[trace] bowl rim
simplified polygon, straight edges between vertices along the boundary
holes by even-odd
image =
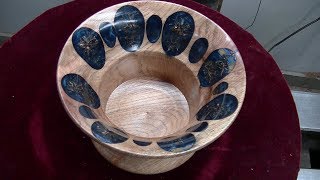
[[[193,153],[209,145],[216,140],[223,134],[225,133],[228,128],[232,125],[238,116],[243,105],[246,94],[247,88],[247,80],[245,64],[244,65],[243,59],[236,45],[229,35],[225,31],[224,29],[212,20],[199,12],[193,9],[183,5],[165,1],[156,0],[152,1],[129,1],[115,4],[111,6],[108,6],[94,13],[81,22],[72,32],[68,37],[68,38],[64,44],[60,54],[58,60],[56,71],[56,83],[59,96],[64,108],[68,115],[77,127],[94,141],[100,144],[106,148],[110,148],[121,153],[126,154],[133,156],[140,157],[165,158],[175,157],[180,156],[186,155],[190,153]],[[60,88],[60,84],[58,74],[59,76],[59,65],[62,58],[62,53],[65,47],[68,42],[68,40],[72,35],[78,28],[82,27],[83,23],[92,17],[108,8],[112,8],[116,6],[119,6],[136,4],[139,3],[162,3],[170,5],[179,6],[189,10],[201,17],[206,19],[211,22],[221,31],[222,31],[225,36],[233,43],[237,50],[238,55],[241,59],[243,66],[243,82],[244,90],[241,98],[237,97],[239,102],[238,106],[234,113],[234,118],[213,138],[212,138],[208,141],[201,145],[195,145],[189,149],[184,151],[178,152],[170,152],[163,150],[163,153],[151,154],[137,152],[127,151],[126,148],[124,149],[117,147],[111,145],[113,144],[104,143],[97,139],[93,134],[88,132],[83,128],[80,125],[77,121],[71,114],[68,109],[62,94],[62,88]],[[101,120],[98,117],[96,120],[97,121]],[[205,121],[199,121],[200,123]]]

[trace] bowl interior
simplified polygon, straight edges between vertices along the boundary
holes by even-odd
[[[216,24],[204,16],[188,8],[171,3],[155,1],[149,2],[129,2],[116,5],[105,9],[95,14],[82,23],[72,34],[67,41],[60,55],[57,73],[58,88],[63,103],[67,111],[77,125],[95,140],[103,144],[122,151],[139,155],[152,156],[175,155],[196,150],[208,144],[220,136],[233,122],[241,107],[245,93],[245,69],[240,55],[235,45],[226,33]]]
[[[193,93],[192,88],[198,86],[198,81],[190,69],[178,60],[170,57],[162,53],[148,52],[130,54],[126,56],[111,67],[106,78],[102,80],[100,89],[107,89],[106,91],[102,90],[101,94],[104,98],[102,104],[104,108],[104,113],[113,124],[122,129],[129,134],[144,138],[161,138],[173,135],[186,127],[189,123],[189,119],[190,113],[194,115],[196,108],[191,106],[189,111],[189,104],[200,104],[199,92]],[[120,79],[117,81],[110,81],[113,79]]]

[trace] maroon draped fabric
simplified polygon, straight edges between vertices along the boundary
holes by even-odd
[[[119,169],[107,162],[95,149],[90,140],[70,119],[65,111],[59,98],[56,86],[56,71],[58,58],[64,44],[71,33],[79,24],[94,13],[111,5],[122,2],[118,0],[79,0],[48,10],[25,27],[4,44],[0,50],[0,110],[1,114],[0,135],[0,179],[118,179],[122,178],[161,179],[173,178],[202,179],[296,179],[299,168],[300,150],[300,129],[295,105],[289,89],[279,69],[273,59],[252,36],[233,22],[219,13],[204,6],[191,1],[181,0],[171,1],[191,8],[203,14],[217,23],[228,33],[237,46],[244,60],[247,76],[247,88],[245,100],[239,116],[229,129],[217,140],[207,147],[197,152],[192,158],[179,168],[169,172],[152,176],[145,176],[132,174]]]

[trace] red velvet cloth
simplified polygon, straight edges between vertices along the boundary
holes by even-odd
[[[295,105],[289,89],[278,67],[272,58],[252,36],[226,17],[206,7],[191,1],[179,0],[173,2],[192,8],[210,18],[222,27],[230,36],[237,46],[244,60],[247,76],[247,88],[245,100],[239,116],[229,129],[216,141],[207,147],[197,152],[192,158],[179,168],[169,172],[152,176],[145,176],[132,174],[119,169],[107,162],[95,149],[90,140],[70,119],[65,111],[59,98],[56,86],[56,68],[59,55],[65,42],[74,29],[84,20],[96,12],[109,6],[121,2],[117,0],[79,0],[49,10],[37,18],[25,27],[4,44],[0,50],[0,107],[1,113],[0,136],[0,179],[118,179],[122,178],[161,179],[171,178],[204,179],[296,179],[299,168],[300,150],[300,129]]]

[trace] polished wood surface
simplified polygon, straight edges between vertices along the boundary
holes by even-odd
[[[186,49],[180,54],[174,57],[167,56],[163,51],[160,38],[156,43],[150,43],[145,34],[141,47],[135,52],[124,51],[117,40],[113,48],[104,45],[106,61],[102,69],[98,70],[92,68],[77,54],[72,44],[72,35],[67,41],[61,53],[57,73],[57,84],[62,101],[67,111],[77,125],[96,142],[94,143],[98,150],[104,157],[117,166],[131,172],[147,174],[151,174],[163,172],[179,166],[192,156],[195,151],[201,149],[215,140],[232,124],[240,110],[244,99],[246,86],[245,68],[241,57],[235,45],[227,34],[216,24],[204,16],[188,8],[173,3],[149,1],[151,2],[128,2],[107,8],[95,14],[82,23],[79,27],[88,27],[99,33],[99,25],[103,22],[113,22],[116,11],[123,6],[129,4],[140,9],[146,21],[153,14],[160,15],[163,25],[168,16],[178,11],[188,12],[193,17],[195,24],[195,29],[192,37]],[[195,117],[200,108],[216,97],[212,92],[219,83],[217,83],[210,87],[201,87],[197,75],[202,64],[211,52],[220,48],[227,48],[233,51],[237,60],[234,69],[222,80],[229,83],[228,89],[224,93],[232,94],[238,101],[238,106],[234,113],[227,117],[220,120],[214,120],[208,121],[208,128],[202,132],[194,132],[193,134],[196,138],[195,144],[189,150],[178,152],[164,151],[155,143],[169,137],[178,137],[184,135],[187,129],[200,122]],[[63,76],[69,73],[75,73],[80,75],[86,80],[99,96],[101,103],[100,107],[92,110],[100,122],[108,126],[115,127],[127,134],[128,140],[119,144],[110,144],[99,142],[91,132],[91,126],[97,119],[88,119],[79,114],[78,107],[82,104],[70,98],[63,90],[60,83]],[[190,63],[188,57],[191,47],[196,40],[202,37],[207,38],[209,43],[208,49],[201,60],[197,63]],[[132,140],[149,141],[153,143],[146,146],[137,146]],[[150,158],[150,162],[137,167],[137,163],[146,161]]]
[[[178,167],[184,163],[193,156],[194,152],[186,154],[186,155],[170,157],[157,158],[147,157],[143,157],[129,156],[125,153],[120,152],[109,148],[105,148],[104,146],[94,141],[92,142],[100,154],[110,162],[118,167],[122,169],[133,173],[142,174],[156,174],[166,172],[173,169]]]

